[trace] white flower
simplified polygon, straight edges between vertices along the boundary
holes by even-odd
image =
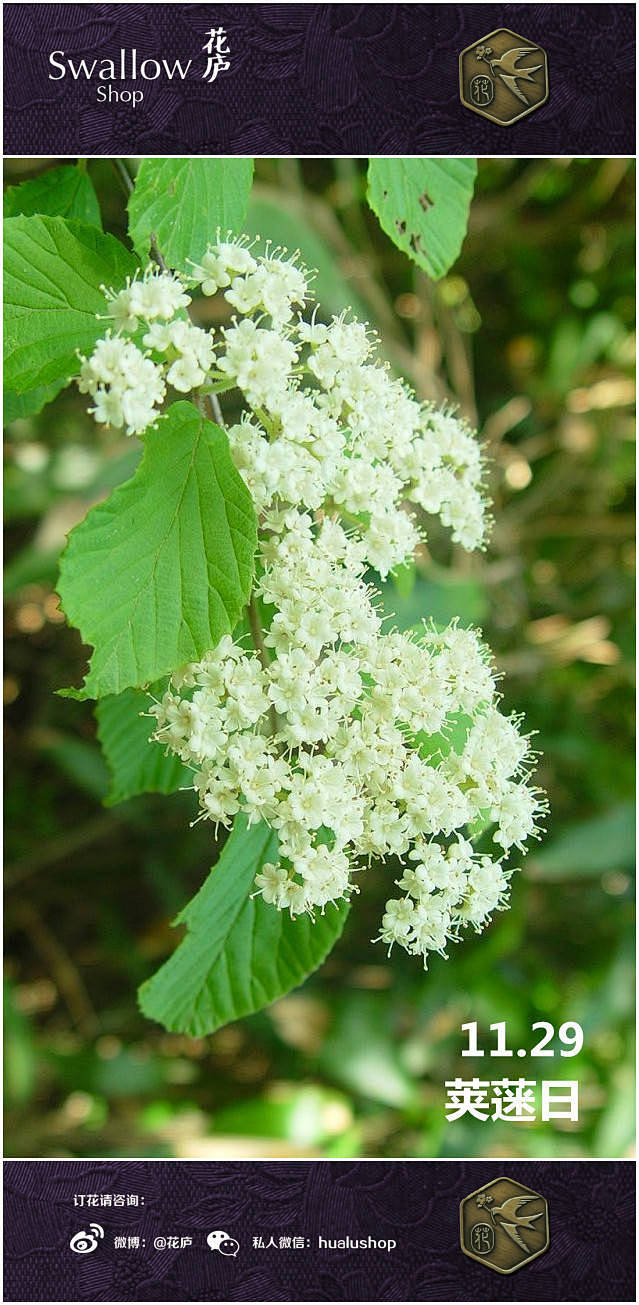
[[[176,312],[187,307],[191,300],[178,276],[171,272],[167,272],[151,267],[145,273],[142,279],[132,281],[129,293],[130,312],[136,318],[141,318],[148,322],[158,318],[165,320],[172,319]]]
[[[455,623],[441,634],[431,631],[426,633],[426,638],[437,651],[436,663],[438,672],[446,681],[461,711],[467,713],[474,713],[476,709],[491,702],[494,695],[495,678],[489,663],[489,653],[474,630],[459,628]]]
[[[107,334],[106,338],[98,342],[90,359],[83,358],[78,384],[81,391],[91,394],[95,402],[90,410],[98,421],[117,428],[126,427],[126,434],[141,434],[156,421],[166,388],[161,369],[148,358],[131,342]]]
[[[243,276],[234,276],[230,289],[225,292],[225,298],[239,312],[244,314],[262,311],[270,317],[274,328],[282,327],[292,319],[294,306],[303,306],[309,293],[306,276],[293,260],[283,261],[274,257],[260,259],[257,267]]]
[[[117,292],[106,287],[100,287],[104,292],[108,310],[104,317],[113,321],[116,332],[125,331],[132,332],[136,330],[138,324],[136,315],[133,311],[131,296],[131,280],[127,277],[127,284],[125,288]]]
[[[113,337],[108,333],[106,337],[98,342],[90,359],[83,359],[78,387],[82,393],[91,393],[97,385],[116,384],[126,378],[127,364],[135,347],[117,337]]]
[[[256,889],[270,906],[291,913],[323,911],[353,893],[353,877],[374,859],[400,858],[399,896],[388,900],[378,938],[424,960],[472,928],[480,930],[506,904],[511,872],[505,857],[537,835],[546,800],[527,780],[533,756],[519,719],[502,713],[489,653],[475,630],[429,625],[404,635],[383,624],[370,572],[384,577],[412,557],[424,534],[423,514],[437,514],[456,542],[469,549],[483,546],[487,531],[481,446],[459,416],[423,403],[376,358],[377,341],[368,327],[345,314],[327,323],[299,318],[309,298],[309,276],[296,257],[229,238],[212,243],[189,278],[208,296],[219,291],[237,315],[215,337],[185,317],[191,298],[181,277],[151,267],[121,288],[105,291],[111,329],[81,363],[77,386],[92,397],[95,418],[139,435],[156,422],[168,386],[185,395],[203,388],[239,390],[240,413],[227,432],[231,455],[251,494],[260,521],[252,615],[265,625],[255,649],[228,635],[201,659],[176,671],[162,700],[151,707],[156,741],[175,753],[191,771],[202,818],[229,827],[238,812],[277,831],[278,855],[256,875]],[[494,859],[476,850],[480,831],[498,852]]]
[[[414,922],[415,910],[414,903],[407,898],[389,899],[386,903],[385,913],[382,918],[382,926],[378,940],[388,944],[389,955],[394,943],[399,943],[405,946],[409,942]]]
[[[329,328],[316,328],[313,332],[302,327],[300,333],[305,342],[310,342],[312,351],[309,358],[309,368],[321,383],[327,388],[331,387],[340,373],[351,368],[359,368],[370,354],[372,346],[365,326],[358,322],[347,322],[343,318],[335,319]]]
[[[282,387],[286,385],[287,376],[297,359],[297,351],[294,344],[274,331],[259,329],[253,321],[248,318],[233,327],[224,329],[226,352],[218,361],[218,368],[234,380],[252,405],[269,405],[271,401],[276,400]]]
[[[494,835],[494,841],[498,843],[506,850],[515,845],[523,851],[526,840],[531,837],[539,837],[537,822],[540,816],[546,812],[547,805],[538,790],[522,783],[509,783],[504,786],[504,790],[499,801],[491,812],[491,816],[497,823],[498,827]]]
[[[125,424],[121,395],[116,391],[112,391],[102,387],[96,387],[93,396],[95,401],[93,407],[89,407],[89,412],[94,416],[96,421],[116,429],[122,428]]]
[[[468,892],[465,902],[458,909],[459,919],[469,921],[479,931],[488,916],[501,905],[508,885],[507,879],[500,864],[492,862],[489,857],[482,857],[478,864],[473,864],[468,876]]]
[[[265,863],[255,878],[255,884],[264,900],[282,909],[286,904],[286,891],[288,883],[288,877],[287,872],[282,866],[271,863]]]
[[[200,264],[192,264],[192,277],[200,285],[204,295],[209,296],[230,285],[234,274],[245,274],[254,271],[258,265],[243,240],[237,241],[225,241],[209,247],[203,257]]]

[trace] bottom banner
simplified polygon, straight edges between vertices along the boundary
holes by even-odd
[[[497,1301],[634,1301],[635,1171],[633,1162],[379,1161],[201,1162],[197,1161],[22,1161],[4,1162],[5,1300],[14,1301]]]

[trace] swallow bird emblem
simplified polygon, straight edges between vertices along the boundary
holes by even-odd
[[[536,83],[533,74],[542,70],[543,64],[539,64],[534,67],[521,69],[517,67],[519,60],[525,56],[537,52],[538,46],[521,46],[510,49],[497,58],[492,58],[493,52],[491,46],[479,46],[476,52],[476,57],[479,62],[484,61],[490,66],[493,77],[499,76],[506,87],[523,103],[528,106],[530,102],[518,83],[519,81]]]
[[[523,1239],[519,1229],[534,1229],[534,1221],[543,1217],[543,1210],[533,1214],[520,1214],[519,1209],[531,1201],[538,1199],[534,1196],[515,1196],[506,1200],[499,1206],[489,1206],[489,1212],[492,1220],[496,1227],[501,1227],[514,1242],[529,1255],[530,1248]],[[501,1220],[496,1220],[499,1215]]]
[[[499,28],[485,35],[462,51],[459,56],[459,75],[460,95],[463,105],[500,126],[509,126],[534,112],[546,102],[549,94],[548,71],[548,59],[545,50],[530,38],[505,28]]]
[[[511,1273],[535,1259],[547,1249],[549,1242],[548,1205],[544,1197],[514,1179],[504,1177],[493,1180],[464,1199],[460,1206],[460,1225],[461,1247],[465,1254],[500,1273]]]

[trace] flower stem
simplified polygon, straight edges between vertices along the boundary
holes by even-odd
[[[131,194],[134,188],[134,184],[130,174],[123,160],[119,158],[113,158],[111,161],[123,185],[127,195]]]
[[[199,386],[199,393],[206,396],[213,393],[217,394],[229,392],[237,387],[235,381],[224,381],[220,380],[207,386]],[[214,373],[209,373],[210,377]]]
[[[260,658],[263,667],[266,671],[270,665],[270,659],[263,638],[263,633],[254,595],[252,593],[247,607],[247,611],[254,647]]]
[[[224,428],[224,420],[221,407],[217,393],[213,392],[208,392],[207,399],[214,419],[220,427]]]
[[[254,596],[252,594],[247,607],[247,612],[253,643],[264,670],[268,670],[270,663],[270,658],[264,642],[262,629],[259,614]],[[275,705],[271,704],[269,711],[272,735],[278,735],[280,728],[280,724]]]

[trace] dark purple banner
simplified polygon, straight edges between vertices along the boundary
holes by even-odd
[[[308,1162],[24,1161],[5,1163],[5,1299],[12,1301],[193,1301],[197,1300],[280,1301],[634,1301],[634,1165],[630,1162],[444,1162],[344,1161]],[[467,1254],[461,1250],[460,1203],[468,1207]],[[515,1271],[495,1268],[495,1263],[515,1265]]]
[[[489,154],[633,154],[635,147],[635,6],[631,4],[183,4],[13,4],[5,4],[5,153],[50,155],[131,154]],[[469,52],[461,73],[467,84],[460,89],[460,55]]]

